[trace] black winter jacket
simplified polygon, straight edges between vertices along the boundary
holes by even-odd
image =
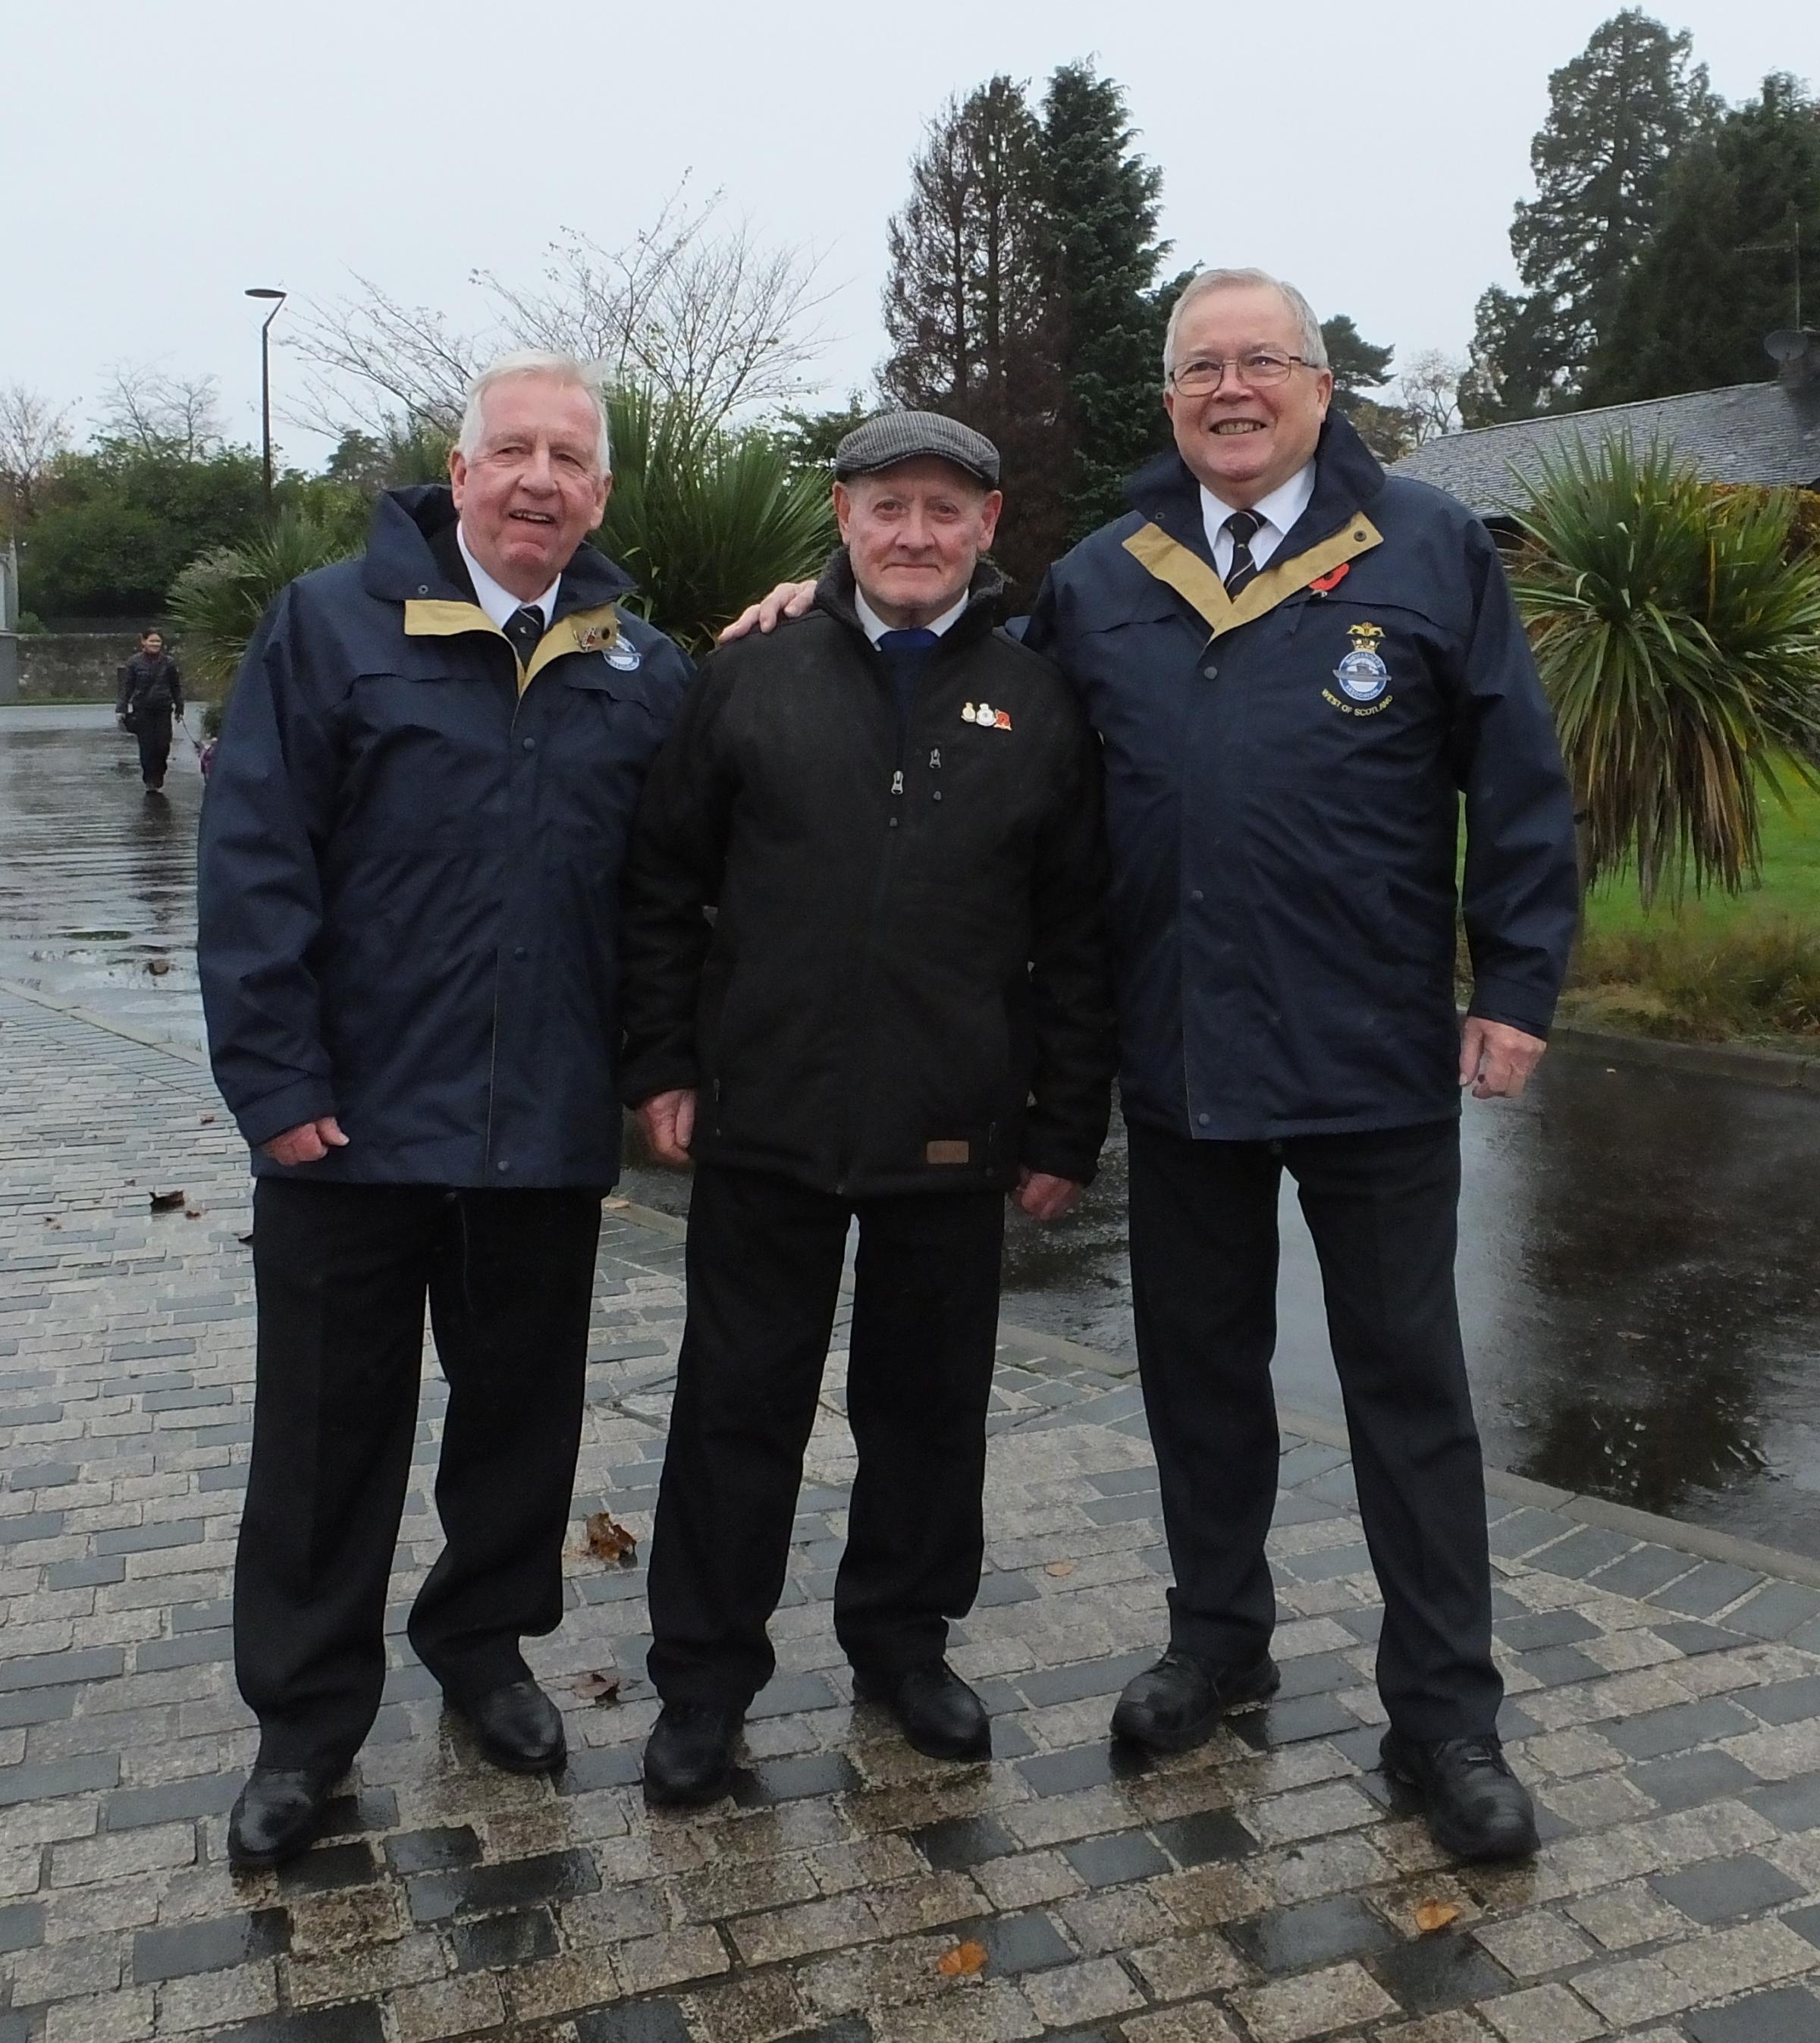
[[[619,889],[624,849],[646,769],[678,711],[692,670],[667,638],[615,607],[632,585],[614,564],[584,545],[563,573],[552,623],[525,670],[454,570],[438,565],[454,513],[446,488],[391,492],[376,507],[367,554],[291,583],[265,619],[238,675],[203,806],[199,862],[199,955],[212,1058],[220,1088],[251,1145],[321,1115],[336,1114],[350,1145],[291,1174],[313,1181],[516,1186],[609,1186],[618,1175],[622,1126],[617,1087]],[[255,1154],[256,1173],[281,1169]]]
[[[627,870],[625,1093],[632,1104],[676,1087],[699,1089],[695,1155],[849,1197],[1013,1184],[1020,1165],[1085,1182],[1090,1179],[1109,1119],[1113,1039],[1103,926],[1104,874],[1097,751],[1072,693],[1050,665],[990,626],[999,577],[982,569],[967,610],[941,638],[921,673],[907,725],[853,608],[853,573],[840,553],[803,619],[721,650],[709,660],[649,779]]]
[[[1578,906],[1572,806],[1546,700],[1490,535],[1475,516],[1439,490],[1385,473],[1342,416],[1330,414],[1317,448],[1316,490],[1305,516],[1235,604],[1213,570],[1197,481],[1173,450],[1136,475],[1128,489],[1135,511],[1091,535],[1049,572],[1025,636],[1074,680],[1104,743],[1123,1110],[1128,1117],[1195,1138],[1255,1140],[1377,1129],[1446,1117],[1458,1112],[1458,1029],[1454,992],[1457,837],[1462,793],[1466,836],[1462,902],[1478,1015],[1546,1036],[1565,966]]]
[[[183,715],[184,703],[180,673],[171,654],[163,652],[155,657],[137,651],[117,671],[117,714],[131,729],[145,717],[167,719]]]

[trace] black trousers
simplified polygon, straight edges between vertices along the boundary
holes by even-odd
[[[1418,1740],[1477,1735],[1493,1729],[1503,1689],[1490,1654],[1490,1584],[1482,1465],[1463,1359],[1454,1282],[1459,1175],[1458,1123],[1450,1121],[1365,1134],[1286,1139],[1279,1143],[1194,1141],[1134,1125],[1129,1128],[1130,1246],[1137,1348],[1175,1583],[1170,1593],[1172,1644],[1216,1661],[1250,1659],[1268,1643],[1276,1608],[1264,1545],[1273,1515],[1279,1445],[1270,1370],[1276,1338],[1278,1186],[1285,1167],[1293,1175],[1320,1262],[1330,1338],[1345,1405],[1363,1527],[1386,1608],[1377,1662],[1379,1689],[1393,1725]]]
[[[527,1676],[519,1639],[554,1631],[562,1616],[561,1557],[578,1451],[600,1208],[596,1190],[464,1190],[260,1179],[255,1191],[254,1261],[259,1313],[253,1455],[236,1561],[234,1614],[236,1669],[242,1694],[261,1723],[260,1763],[285,1767],[341,1765],[351,1758],[376,1715],[385,1677],[385,1608],[416,1430],[425,1297],[449,1393],[435,1494],[446,1543],[412,1609],[408,1636],[419,1658],[456,1701]]]
[[[836,1635],[855,1665],[888,1673],[942,1654],[948,1619],[965,1614],[976,1596],[983,1554],[984,1424],[995,1351],[1003,1197],[990,1190],[847,1201],[763,1174],[701,1165],[695,1175],[687,1248],[688,1311],[649,1564],[650,1678],[665,1701],[748,1704],[776,1665],[766,1628],[783,1588],[802,1470],[835,1314],[849,1221],[856,1213],[860,1228],[847,1390],[858,1464],[833,1602]]]
[[[173,736],[172,717],[168,711],[161,712],[141,712],[133,721],[131,726],[136,740],[142,780],[149,786],[160,783],[165,777]]]

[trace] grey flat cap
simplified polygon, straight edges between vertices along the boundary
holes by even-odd
[[[932,457],[948,461],[992,489],[998,485],[1000,467],[998,450],[987,437],[957,422],[936,413],[920,411],[898,411],[879,414],[855,429],[839,443],[834,457],[834,476],[841,481],[876,473],[912,459]]]

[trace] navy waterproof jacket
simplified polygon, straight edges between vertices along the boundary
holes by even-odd
[[[510,644],[431,550],[455,518],[447,489],[418,487],[381,498],[365,556],[303,577],[280,594],[250,647],[236,681],[203,807],[199,863],[199,957],[213,1071],[262,1175],[282,1174],[256,1145],[307,1120],[335,1114],[350,1145],[286,1175],[313,1181],[508,1186],[609,1186],[619,1175],[619,895],[626,843],[646,766],[680,710],[691,666],[669,639],[618,607],[632,584],[613,563],[584,545],[563,574],[551,626],[522,669]]]
[[[1049,571],[1025,635],[1071,675],[1104,742],[1122,1106],[1128,1118],[1197,1139],[1263,1140],[1415,1125],[1457,1113],[1458,1035],[1454,979],[1457,910],[1463,908],[1477,1015],[1545,1037],[1565,972],[1578,906],[1572,804],[1547,705],[1490,535],[1463,505],[1427,485],[1385,474],[1343,418],[1332,413],[1323,429],[1310,506],[1266,567],[1233,603],[1213,569],[1197,480],[1173,450],[1132,479],[1133,512],[1094,533]],[[1466,840],[1462,888],[1455,889],[1462,793]]]

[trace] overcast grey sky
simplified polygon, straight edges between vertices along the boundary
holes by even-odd
[[[0,167],[11,214],[0,238],[0,375],[86,408],[120,360],[220,377],[230,434],[257,438],[259,311],[240,293],[255,283],[332,298],[362,271],[401,297],[481,323],[470,269],[529,279],[544,244],[564,225],[611,244],[647,224],[685,171],[773,240],[814,243],[832,297],[823,371],[830,398],[868,376],[883,350],[878,311],[887,228],[925,121],[947,96],[1001,70],[1040,83],[1058,63],[1090,56],[1126,90],[1141,149],[1165,172],[1163,225],[1178,260],[1262,264],[1300,283],[1324,316],[1343,311],[1404,360],[1425,347],[1463,351],[1482,286],[1513,280],[1507,236],[1512,202],[1530,193],[1527,146],[1546,109],[1546,79],[1615,8],[1609,0],[1530,0],[1514,9],[1431,0],[1133,6],[1096,0],[923,0],[911,8],[666,0],[555,8],[473,0],[0,0]],[[1718,91],[1736,102],[1776,67],[1820,82],[1820,9],[1810,0],[1684,0],[1658,10],[1671,28],[1688,27]],[[280,424],[287,452],[313,465],[325,443]],[[275,404],[298,365],[274,349]]]

